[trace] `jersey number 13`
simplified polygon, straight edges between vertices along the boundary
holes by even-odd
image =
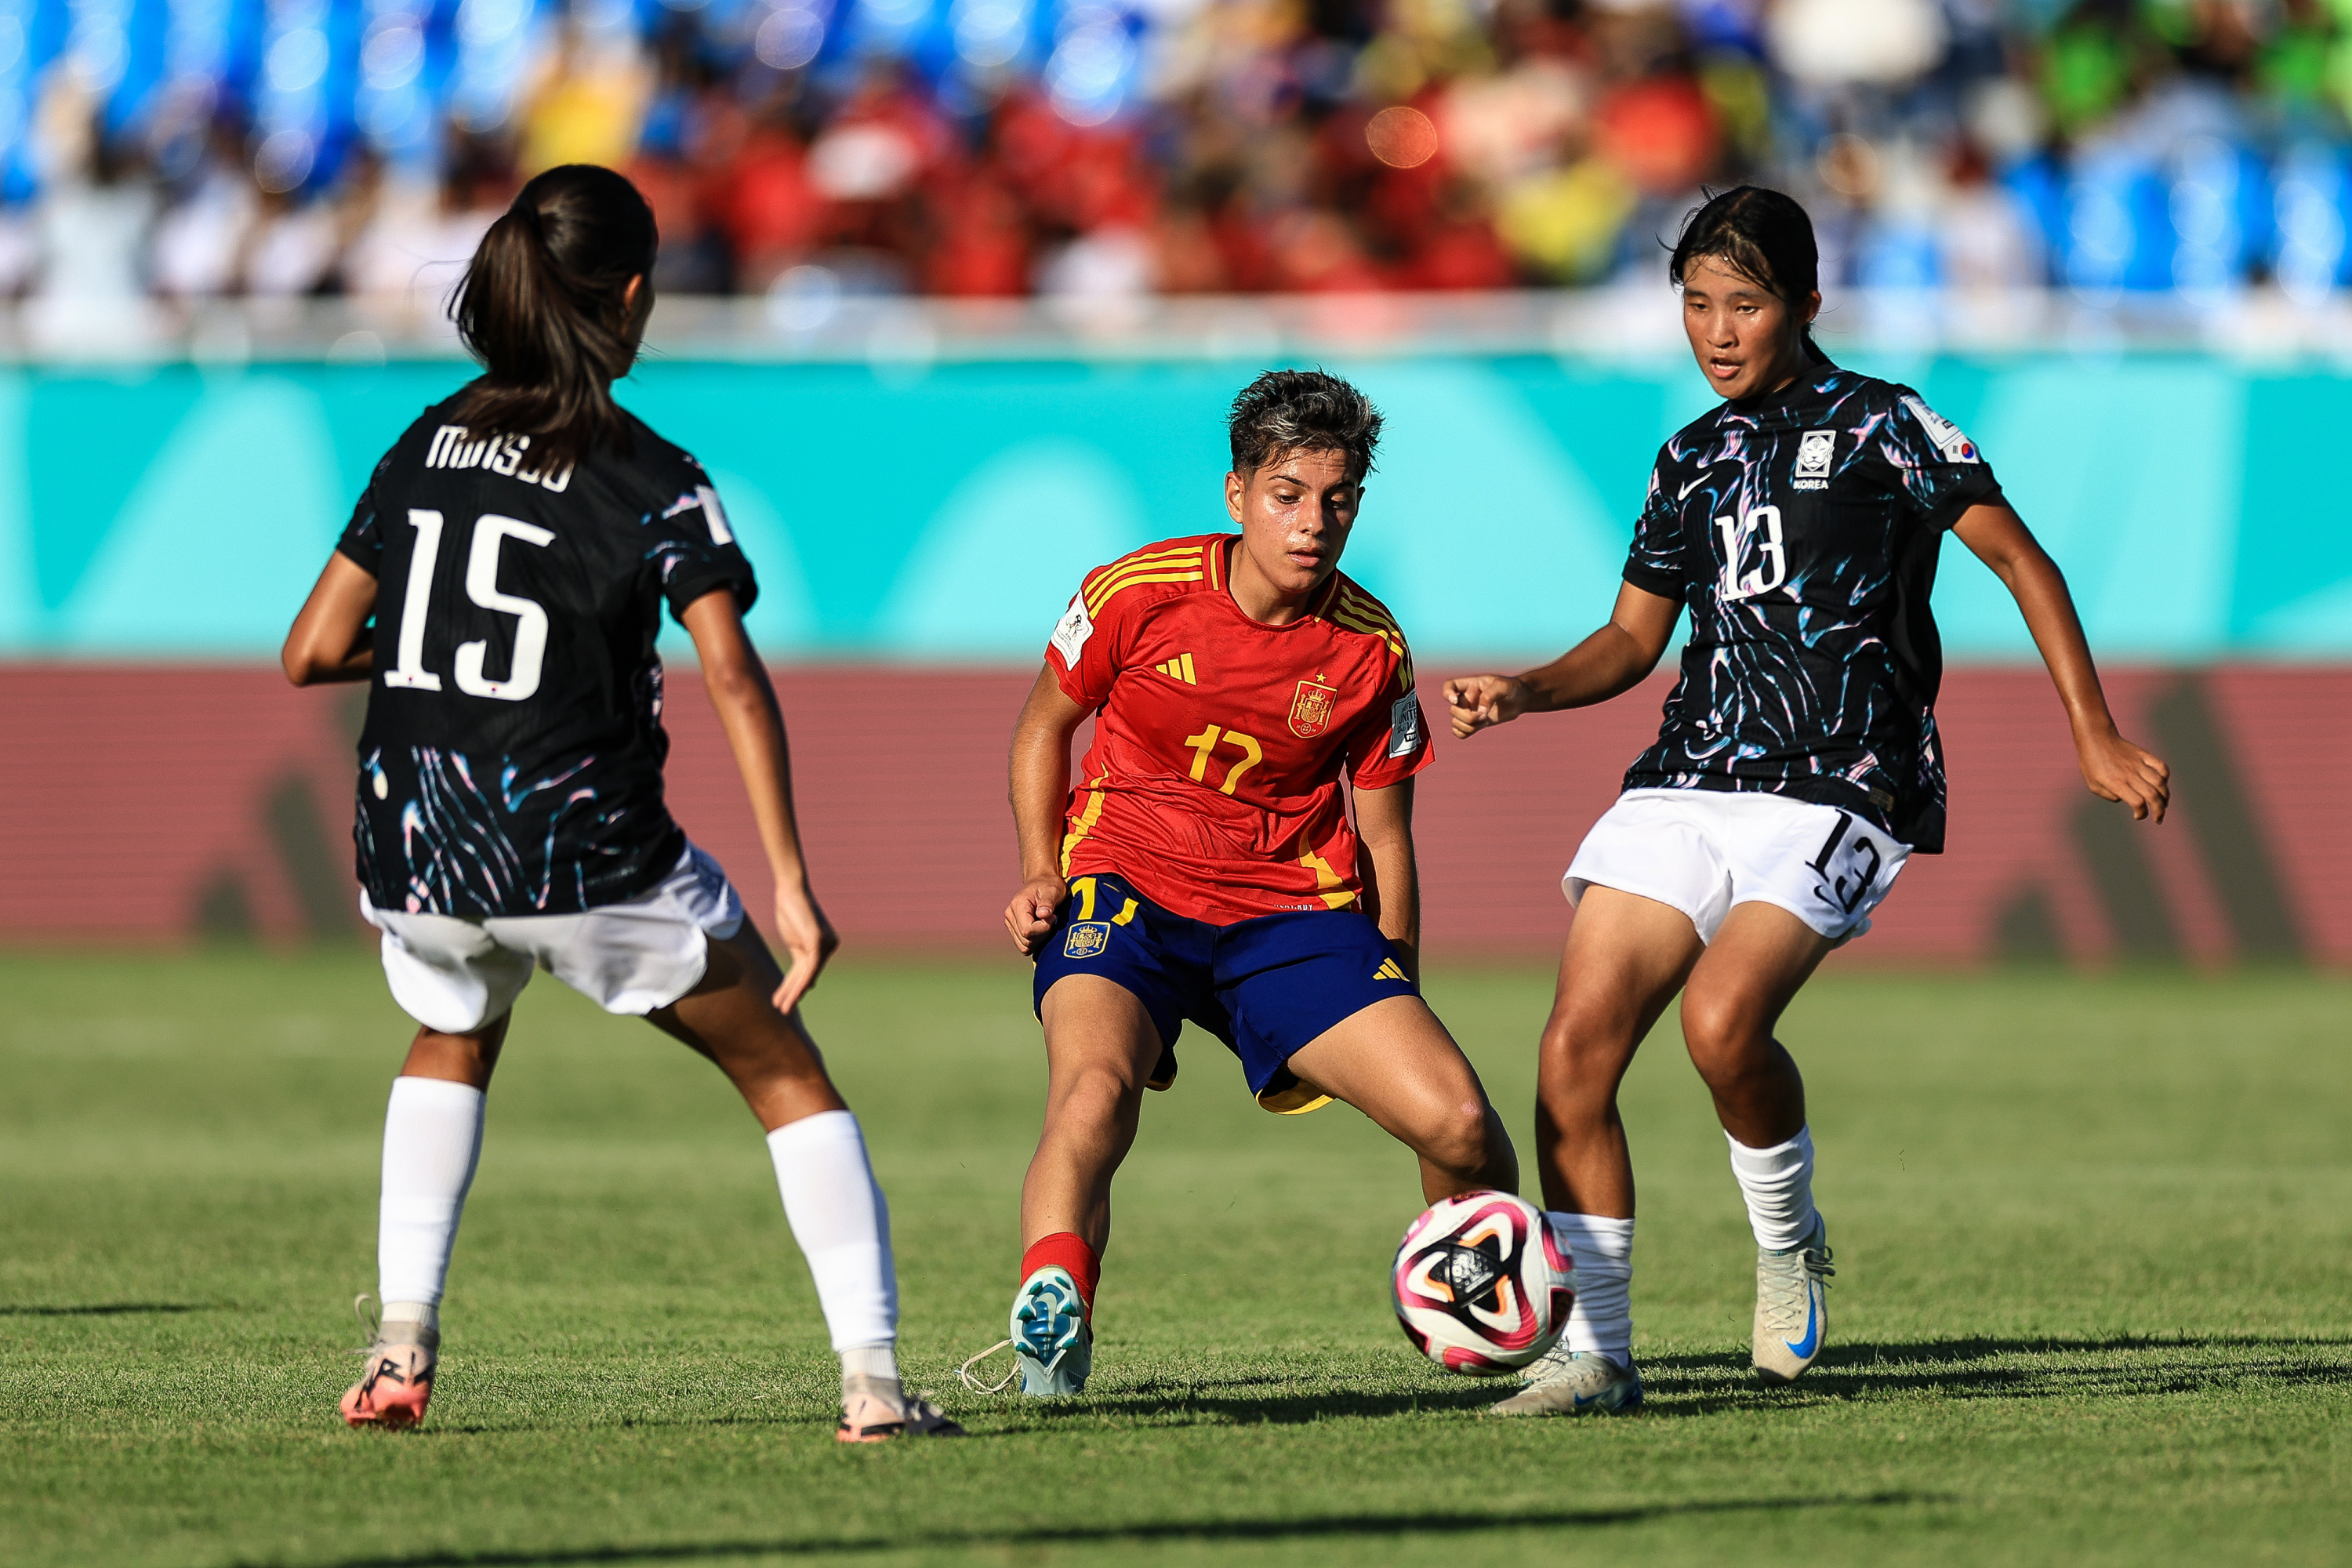
[[[538,689],[548,633],[548,617],[541,605],[526,597],[501,593],[498,587],[499,558],[503,541],[511,538],[542,549],[556,537],[551,531],[498,514],[483,514],[474,526],[465,580],[468,598],[479,607],[517,617],[511,667],[505,680],[490,679],[484,675],[487,640],[466,641],[457,647],[453,672],[457,689],[471,695],[517,702],[530,698]],[[441,511],[411,508],[407,518],[418,535],[408,574],[397,641],[396,667],[383,672],[385,686],[432,691],[442,690],[441,677],[423,668],[425,630],[444,524]]]

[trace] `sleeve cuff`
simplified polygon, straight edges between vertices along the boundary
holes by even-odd
[[[2004,491],[1997,479],[1988,473],[1982,477],[1981,483],[1966,483],[1947,498],[1929,514],[1928,521],[1937,531],[1949,531],[1968,510],[1974,506],[2004,502]]]
[[[1646,593],[1680,603],[1684,597],[1681,574],[1654,568],[1629,560],[1622,574],[1623,582]]]
[[[722,588],[732,588],[739,614],[747,614],[757,601],[759,590],[756,580],[737,574],[726,574],[674,579],[664,586],[673,618],[683,624],[683,613],[692,604],[708,594]]]

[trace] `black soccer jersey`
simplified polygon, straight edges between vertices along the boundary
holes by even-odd
[[[1624,786],[1767,791],[1850,810],[1926,854],[1943,847],[1945,784],[1933,710],[1940,680],[1942,650],[1928,605],[1942,535],[1969,507],[1997,497],[1999,486],[1974,445],[1910,389],[1819,363],[1779,392],[1721,406],[1681,430],[1661,449],[1623,577],[1630,584],[1687,605],[1693,626],[1657,742],[1633,764]]]
[[[457,426],[446,403],[427,410],[381,460],[337,548],[378,579],[370,701],[358,754],[357,869],[367,896],[379,909],[474,917],[571,913],[637,897],[673,869],[686,845],[663,800],[662,669],[654,647],[665,598],[676,615],[706,593],[727,587],[747,609],[757,593],[753,575],[701,466],[632,416],[627,454],[602,448],[574,467],[545,465],[524,437],[502,437]]]

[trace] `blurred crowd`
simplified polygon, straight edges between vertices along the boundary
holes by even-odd
[[[1754,178],[1799,194],[1817,215],[1827,285],[2228,292],[2267,280],[2317,294],[2347,277],[2352,0],[0,0],[0,289],[67,321],[232,296],[436,300],[522,178],[561,162],[601,162],[630,172],[657,210],[662,290],[821,300],[845,293],[1110,297],[1160,292],[1460,289],[1591,283],[1659,265],[1658,244],[1706,186]]]

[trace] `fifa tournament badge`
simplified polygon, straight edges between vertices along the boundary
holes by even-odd
[[[1335,688],[1322,683],[1319,676],[1315,679],[1298,681],[1288,721],[1291,731],[1300,738],[1311,739],[1323,733],[1328,727],[1338,695]]]

